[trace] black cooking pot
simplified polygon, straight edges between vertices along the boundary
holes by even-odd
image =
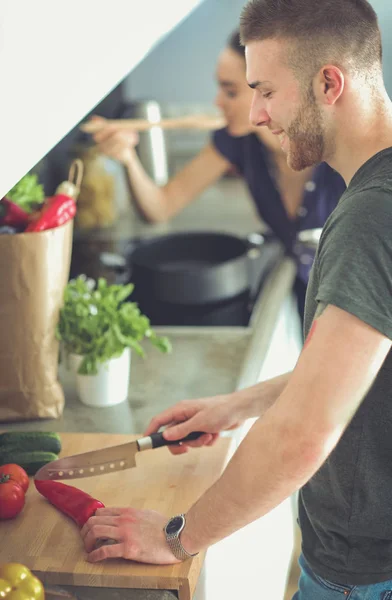
[[[129,254],[128,259],[131,266],[131,280],[135,285],[135,289],[142,289],[144,297],[150,295],[157,300],[169,303],[185,305],[196,305],[220,302],[242,294],[248,290],[250,286],[248,259],[249,244],[244,240],[236,236],[222,233],[189,232],[168,235],[150,240],[144,240]]]

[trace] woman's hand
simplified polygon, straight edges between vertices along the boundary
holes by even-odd
[[[91,517],[82,528],[81,533],[88,556],[89,562],[97,562],[109,558],[123,558],[143,563],[167,565],[180,562],[172,553],[167,543],[163,529],[169,519],[157,512],[150,510],[141,510],[130,508],[103,508],[97,510],[95,516]],[[109,545],[98,545],[101,539],[109,539],[116,542]]]
[[[95,132],[92,136],[100,152],[126,165],[132,160],[135,146],[139,143],[139,136],[137,132],[128,128],[123,128],[115,123],[107,123],[107,120],[101,117],[93,117],[90,122],[95,124]],[[98,128],[99,124],[102,127]]]
[[[185,437],[193,431],[203,431],[207,433],[193,442],[181,443],[181,445],[168,447],[172,454],[181,454],[187,452],[190,447],[211,446],[216,442],[221,431],[235,429],[247,418],[242,413],[241,408],[233,403],[230,396],[217,396],[195,400],[183,401],[164,411],[152,419],[144,434],[145,436],[158,431],[162,426],[168,426],[163,433],[165,440],[176,440]]]

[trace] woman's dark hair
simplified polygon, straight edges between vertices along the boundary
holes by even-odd
[[[228,47],[232,50],[234,51],[243,58],[245,59],[245,47],[241,44],[240,37],[240,33],[239,29],[236,29],[230,36],[228,40]]]

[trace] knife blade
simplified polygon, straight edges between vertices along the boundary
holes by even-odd
[[[39,469],[35,475],[35,479],[46,480],[63,480],[90,477],[132,468],[136,466],[136,455],[140,452],[165,446],[177,445],[183,442],[193,441],[205,434],[202,432],[193,432],[184,438],[174,441],[169,441],[164,438],[162,432],[152,434],[127,443],[58,459],[45,465]]]

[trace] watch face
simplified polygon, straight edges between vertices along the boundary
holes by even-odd
[[[167,524],[166,529],[166,533],[169,535],[173,535],[179,532],[181,529],[184,523],[184,518],[180,516],[176,516],[178,517],[175,517]]]

